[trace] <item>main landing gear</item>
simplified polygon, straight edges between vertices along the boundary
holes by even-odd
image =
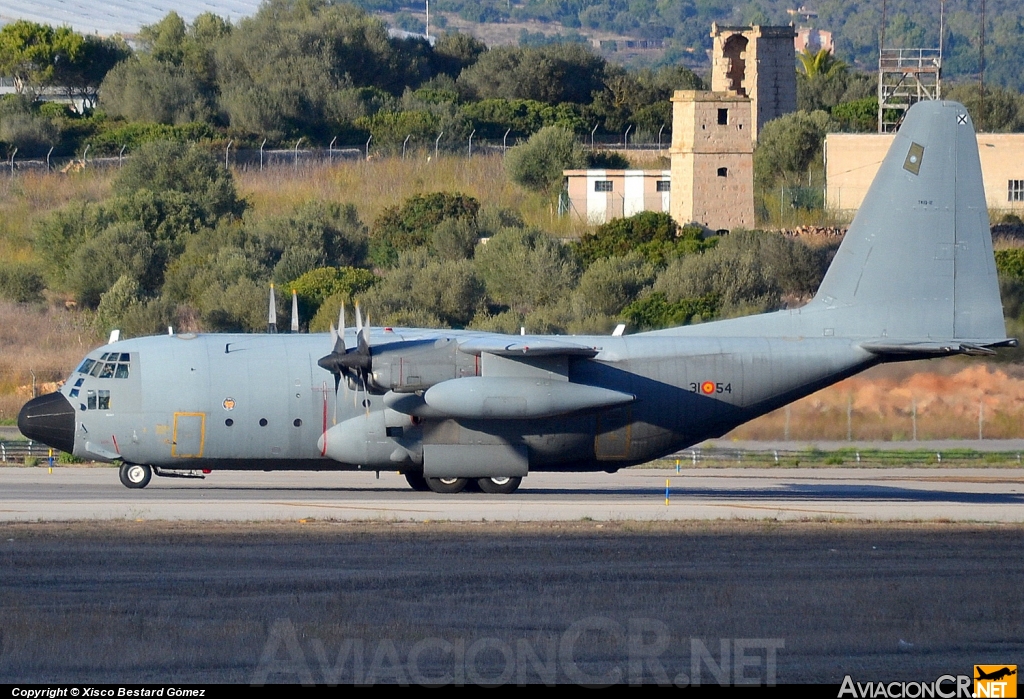
[[[424,491],[428,490],[443,494],[454,494],[470,488],[490,494],[511,494],[518,489],[522,481],[521,477],[492,477],[475,479],[461,478],[426,478],[419,474],[407,473],[405,477],[410,486],[417,491]]]
[[[140,464],[136,464],[122,463],[119,469],[119,474],[120,480],[125,487],[136,489],[145,488],[149,483],[153,475],[151,466]]]

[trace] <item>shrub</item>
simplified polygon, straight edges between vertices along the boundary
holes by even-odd
[[[615,256],[623,256],[635,251],[652,264],[663,265],[673,257],[702,251],[714,246],[715,239],[704,240],[702,228],[695,226],[679,227],[669,214],[658,212],[642,212],[631,217],[615,219],[600,226],[592,233],[582,236],[573,246],[574,251],[584,265],[588,265],[599,259]]]
[[[0,263],[0,297],[19,302],[31,302],[41,300],[44,286],[43,279],[37,270],[31,265],[23,263]]]
[[[537,191],[551,191],[562,184],[563,170],[585,168],[588,163],[587,155],[583,147],[578,143],[574,134],[567,129],[556,126],[542,128],[526,142],[511,149],[506,156],[505,165],[511,179],[525,188]]]
[[[454,219],[466,221],[475,229],[479,203],[475,198],[459,193],[436,192],[411,197],[401,204],[384,209],[374,222],[371,231],[371,258],[377,265],[390,266],[397,262],[397,253],[425,245],[429,242],[434,230],[442,221]]]
[[[695,320],[707,320],[717,316],[719,305],[718,299],[715,294],[686,298],[670,303],[663,293],[652,293],[626,307],[622,313],[632,327],[641,330],[657,329],[689,324]]]

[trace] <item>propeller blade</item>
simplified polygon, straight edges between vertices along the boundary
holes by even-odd
[[[358,300],[355,304],[356,322],[356,328],[357,334],[362,331],[363,326],[360,306]]]
[[[292,288],[292,302],[291,333],[299,333],[299,316],[297,294],[296,290]]]
[[[267,333],[277,333],[276,316],[276,301],[274,284],[271,283],[270,288],[269,305],[268,320]]]

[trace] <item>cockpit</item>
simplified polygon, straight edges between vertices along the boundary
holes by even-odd
[[[124,379],[129,377],[130,371],[130,357],[128,352],[109,352],[101,355],[98,360],[86,358],[75,372],[99,378],[111,378]]]
[[[81,403],[81,410],[111,410],[111,394],[109,389],[90,387],[82,388],[88,377],[103,379],[128,379],[131,372],[131,365],[130,354],[126,352],[105,352],[97,359],[87,357],[75,371],[72,377],[73,383],[68,398],[80,398],[80,392],[85,391],[84,402]]]

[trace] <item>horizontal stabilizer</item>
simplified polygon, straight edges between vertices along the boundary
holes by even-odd
[[[919,342],[911,341],[905,342],[893,341],[860,343],[862,348],[877,355],[906,357],[910,356],[933,357],[955,355],[995,355],[995,349],[1001,347],[1016,347],[1018,343],[1016,339],[1008,339],[995,342],[974,343],[966,341],[936,342]]]

